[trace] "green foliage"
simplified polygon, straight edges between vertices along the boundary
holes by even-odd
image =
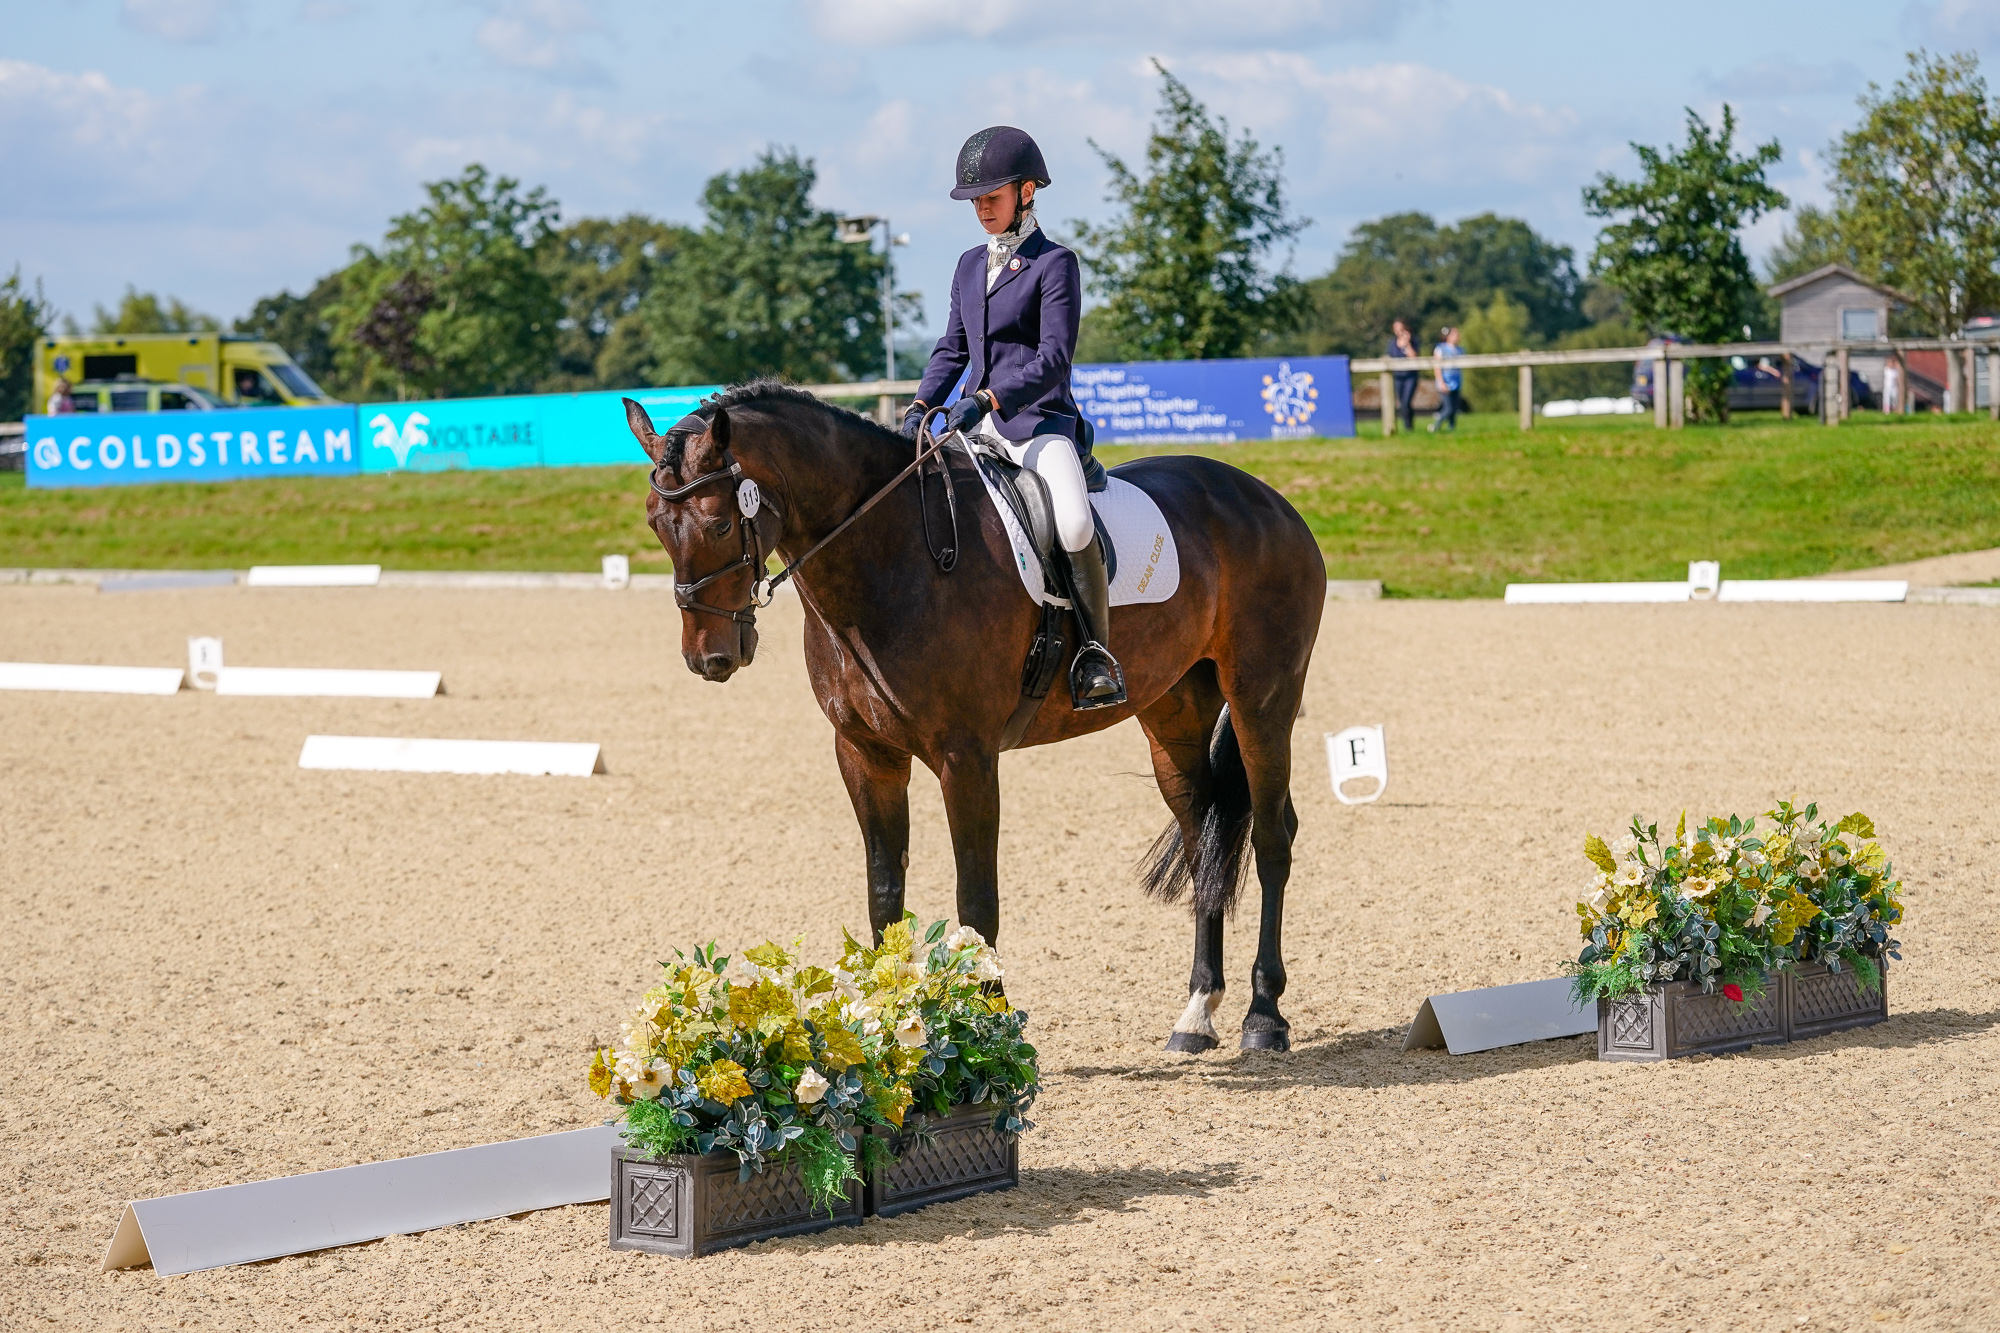
[[[649,294],[669,277],[675,256],[690,238],[685,228],[635,213],[619,219],[583,218],[554,232],[537,248],[537,257],[562,304],[553,364],[537,385],[544,393],[638,386],[656,383],[652,349],[641,308]]]
[[[1909,72],[1886,94],[1873,84],[1861,99],[1862,123],[1839,138],[1832,151],[1834,211],[1839,250],[1853,254],[1859,271],[1904,292],[1914,300],[1932,336],[1951,336],[1969,316],[2000,304],[2000,112],[1979,71],[1977,55],[1967,51],[1940,57],[1918,50],[1908,54]]]
[[[1530,328],[1528,310],[1503,290],[1497,292],[1485,308],[1471,310],[1461,324],[1461,346],[1466,353],[1501,353],[1528,349],[1540,342]],[[1475,412],[1513,412],[1518,396],[1518,373],[1511,368],[1465,371],[1464,397]],[[1420,340],[1420,347],[1428,348],[1428,344]]]
[[[1355,227],[1330,273],[1307,284],[1312,303],[1296,335],[1296,350],[1312,354],[1381,355],[1394,319],[1406,320],[1425,348],[1437,342],[1445,325],[1469,325],[1475,312],[1490,306],[1501,295],[1525,311],[1525,327],[1537,341],[1481,350],[1519,350],[1577,329],[1587,321],[1581,307],[1584,292],[1571,249],[1542,239],[1526,222],[1487,213],[1440,228],[1426,213],[1388,215]]]
[[[561,305],[534,252],[552,231],[560,210],[541,187],[523,194],[514,178],[492,176],[476,163],[457,178],[426,184],[427,205],[393,220],[379,253],[357,246],[355,262],[341,274],[341,300],[332,308],[340,381],[367,393],[393,393],[398,397],[450,397],[526,391],[547,371],[553,356]]]
[[[1622,181],[1606,173],[1582,192],[1588,214],[1611,220],[1600,233],[1591,266],[1625,295],[1635,321],[1656,332],[1677,334],[1705,344],[1735,341],[1760,312],[1758,290],[1740,243],[1740,229],[1766,212],[1786,207],[1786,197],[1766,182],[1765,170],[1782,159],[1776,140],[1739,157],[1734,150],[1734,111],[1725,103],[1719,130],[1689,109],[1687,144],[1670,153],[1634,143],[1642,169],[1638,180]],[[1727,393],[1731,372],[1725,363],[1698,363],[1689,368],[1688,401],[1695,418],[1727,421]]]
[[[631,1146],[654,1157],[663,1157],[695,1151],[696,1129],[676,1119],[670,1106],[658,1100],[643,1100],[634,1102],[625,1109],[621,1134]]]
[[[333,315],[342,291],[342,277],[338,271],[319,280],[304,296],[294,296],[288,290],[260,299],[245,316],[235,321],[235,333],[273,342],[284,348],[304,371],[336,397],[355,397],[342,377],[334,351],[336,334]]]
[[[816,1211],[824,1210],[829,1218],[833,1217],[837,1208],[846,1201],[850,1185],[863,1179],[863,1175],[856,1165],[855,1154],[845,1149],[831,1130],[818,1125],[807,1127],[794,1143],[792,1150],[812,1208]],[[886,1147],[879,1138],[869,1135],[865,1141]]]
[[[1622,362],[1597,365],[1565,365],[1537,367],[1535,371],[1536,394],[1540,401],[1597,397],[1619,397],[1631,392],[1632,370],[1631,364]],[[1641,346],[1648,340],[1646,332],[1634,325],[1621,313],[1565,334],[1548,345],[1556,350]]]
[[[837,215],[812,206],[815,166],[792,151],[767,150],[750,169],[715,176],[704,189],[705,228],[687,237],[668,270],[671,281],[656,284],[642,305],[657,376],[665,384],[731,383],[769,374],[808,383],[853,378],[881,369],[880,295],[884,259],[868,247],[841,243],[836,236]]]
[[[1765,259],[1766,276],[1770,285],[1776,285],[1815,271],[1829,264],[1842,264],[1865,273],[1869,271],[1869,263],[1842,234],[1840,220],[1833,211],[1808,203],[1793,211],[1779,240]]]
[[[52,312],[38,280],[31,292],[23,282],[18,268],[4,281],[0,281],[0,421],[18,421],[30,411],[40,411],[43,404],[31,404],[35,343],[48,332]]]
[[[154,293],[142,293],[128,285],[117,309],[109,312],[103,306],[95,306],[90,332],[96,335],[178,333],[218,331],[221,326],[215,318],[192,309],[178,298],[168,297],[164,301]],[[78,332],[73,321],[66,321],[66,330],[71,333]]]
[[[1163,81],[1161,110],[1148,143],[1144,177],[1092,141],[1110,174],[1109,198],[1123,214],[1101,228],[1073,221],[1092,292],[1104,299],[1091,354],[1155,360],[1201,359],[1246,356],[1262,342],[1294,326],[1303,308],[1303,294],[1288,273],[1268,268],[1267,259],[1308,224],[1288,213],[1283,194],[1281,151],[1264,151],[1247,135],[1231,142],[1228,123],[1211,115],[1186,87],[1155,60]]]

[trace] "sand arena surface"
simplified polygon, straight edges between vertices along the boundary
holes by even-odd
[[[1192,932],[1184,912],[1143,901],[1130,868],[1165,820],[1135,726],[1004,760],[1003,939],[1010,995],[1030,1012],[1047,1079],[1018,1191],[687,1263],[607,1249],[605,1205],[579,1206],[182,1278],[97,1269],[123,1201],[592,1124],[604,1117],[583,1072],[671,945],[807,935],[814,949],[865,923],[861,846],[801,664],[796,600],[769,611],[760,661],[722,688],[683,670],[672,603],[643,593],[210,590],[126,595],[0,588],[0,659],[176,664],[189,634],[221,634],[232,664],[443,669],[448,696],[425,702],[0,694],[0,904],[7,942],[0,970],[0,1328],[1169,1328],[1619,1329],[1992,1328],[1995,1317],[2000,888],[1994,864],[2000,613],[1936,606],[1507,607],[1492,603],[1331,604],[1297,741],[1298,858],[1287,926],[1294,1053],[1169,1057],[1159,1049],[1183,1003]],[[1397,1049],[1424,994],[1549,976],[1576,945],[1569,904],[1588,871],[1579,840],[1643,812],[1757,810],[1788,793],[1875,815],[1909,888],[1888,1024],[1792,1047],[1657,1066],[1595,1064],[1587,1037],[1459,1058]],[[581,780],[300,772],[295,759],[310,732],[603,741],[610,775]],[[1328,794],[1322,733],[1386,722],[1393,778],[1382,803],[1349,810]],[[918,771],[909,903],[925,919],[950,913],[952,870],[935,781]],[[1256,913],[1254,891],[1230,937],[1226,1032],[1242,1018]]]

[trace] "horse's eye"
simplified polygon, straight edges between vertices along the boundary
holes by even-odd
[[[711,531],[718,538],[726,536],[731,530],[731,520],[723,518],[711,525]]]

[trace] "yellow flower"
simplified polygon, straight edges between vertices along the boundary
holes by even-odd
[[[727,1059],[719,1059],[705,1066],[697,1077],[697,1085],[702,1095],[714,1101],[727,1105],[752,1092],[744,1067]]]
[[[607,1059],[607,1051],[600,1047],[595,1053],[589,1069],[588,1084],[591,1090],[601,1098],[608,1096],[611,1090],[613,1076],[611,1063]]]
[[[825,1051],[822,1061],[827,1067],[837,1072],[854,1065],[863,1063],[866,1057],[859,1039],[853,1032],[838,1022],[822,1022],[819,1026],[820,1034]]]
[[[878,1112],[890,1123],[898,1128],[902,1126],[905,1112],[914,1099],[907,1086],[897,1085],[877,1090],[872,1098]]]

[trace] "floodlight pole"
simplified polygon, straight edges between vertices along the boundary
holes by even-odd
[[[868,215],[840,219],[840,238],[844,243],[871,244],[873,229],[878,224],[882,227],[885,241],[885,264],[881,296],[885,359],[885,379],[896,379],[895,363],[893,297],[894,290],[893,251],[897,245],[908,245],[911,241],[907,234],[899,236],[892,231],[888,218]]]

